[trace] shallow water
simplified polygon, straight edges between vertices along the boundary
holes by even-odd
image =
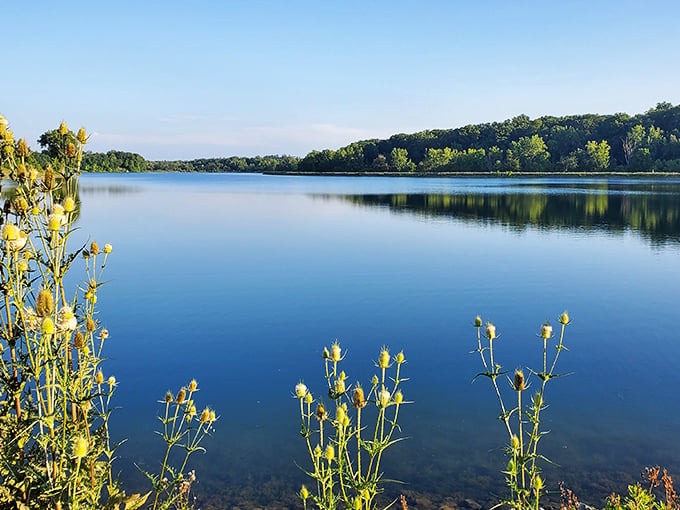
[[[108,282],[100,294],[101,320],[111,333],[104,372],[120,381],[112,430],[127,441],[119,450],[118,468],[131,485],[143,484],[132,463],[152,469],[161,461],[162,445],[155,433],[159,398],[195,377],[199,383],[198,406],[212,405],[220,417],[205,454],[193,457],[204,505],[298,506],[294,494],[306,477],[296,465],[307,466],[306,448],[299,434],[299,409],[291,391],[301,378],[315,395],[325,393],[321,350],[337,338],[348,355],[343,363],[350,380],[368,386],[381,345],[406,354],[404,396],[413,403],[399,414],[405,440],[391,448],[384,462],[385,477],[404,480],[405,486],[390,486],[385,498],[402,492],[436,502],[448,496],[464,495],[485,503],[493,494],[505,494],[502,475],[505,435],[493,389],[487,380],[470,381],[481,369],[472,322],[477,313],[498,326],[497,359],[508,371],[520,366],[541,369],[540,325],[567,309],[572,319],[557,370],[571,375],[550,382],[546,393],[544,453],[559,466],[545,466],[549,490],[563,479],[583,500],[602,501],[612,490],[623,491],[645,465],[660,464],[677,474],[680,470],[680,406],[676,403],[680,376],[675,368],[680,350],[676,330],[680,274],[680,180],[487,179],[296,177],[246,175],[145,174],[141,175],[86,175],[81,178],[79,235],[115,246],[106,270]]]

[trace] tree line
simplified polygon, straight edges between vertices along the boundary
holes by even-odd
[[[611,115],[545,116],[533,120],[524,114],[505,121],[465,126],[457,129],[429,130],[411,134],[398,134],[384,140],[373,139],[355,142],[337,150],[312,151],[299,162],[298,171],[315,173],[334,172],[418,172],[426,173],[449,172],[595,172],[599,171],[680,172],[680,107],[664,102],[642,114],[632,116],[622,113]]]
[[[680,107],[663,101],[645,113],[632,116],[624,113],[609,115],[592,114],[558,117],[546,116],[535,119],[522,115],[504,121],[466,126],[454,129],[428,130],[411,134],[397,134],[387,139],[375,139],[358,141],[336,150],[314,150],[302,158],[285,155],[247,157],[209,158],[179,161],[149,161],[135,153],[112,150],[105,153],[83,152],[81,167],[85,172],[134,172],[157,171],[195,172],[316,173],[436,173],[583,172],[680,172]],[[44,133],[37,141],[43,150],[32,157],[43,165],[56,158],[64,139],[55,130]],[[75,135],[69,131],[69,136],[75,140]]]

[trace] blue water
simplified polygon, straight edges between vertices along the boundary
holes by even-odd
[[[132,486],[144,484],[132,463],[152,469],[160,462],[162,443],[154,433],[161,396],[195,378],[199,381],[198,406],[212,405],[220,416],[205,453],[193,458],[199,482],[195,489],[206,505],[296,505],[294,493],[308,479],[296,465],[309,466],[305,445],[299,434],[299,408],[291,392],[301,378],[316,396],[325,392],[321,351],[337,338],[348,355],[343,366],[350,379],[368,386],[381,345],[406,354],[404,396],[413,403],[399,415],[403,433],[409,439],[393,447],[384,462],[385,476],[407,484],[388,488],[386,497],[405,491],[413,498],[422,493],[432,500],[462,494],[485,503],[505,493],[502,473],[505,436],[493,390],[487,380],[470,381],[481,369],[472,322],[477,314],[495,323],[499,332],[497,359],[508,371],[518,366],[541,368],[540,325],[567,310],[572,319],[557,370],[571,375],[550,382],[546,396],[544,452],[558,467],[545,466],[549,490],[563,479],[583,498],[598,502],[636,480],[643,466],[660,464],[680,473],[680,374],[676,368],[680,353],[677,330],[680,265],[680,181],[542,179],[451,179],[307,177],[244,175],[145,174],[141,175],[86,175],[81,178],[79,236],[114,245],[99,300],[101,321],[111,332],[104,375],[114,374],[119,383],[113,435],[128,441],[120,448],[118,467]],[[433,203],[483,200],[492,208],[439,207]],[[546,204],[585,203],[583,214],[540,206]]]

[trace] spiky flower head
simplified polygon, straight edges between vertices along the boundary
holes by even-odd
[[[378,379],[377,375],[374,374],[374,375],[371,380],[372,385],[375,386],[379,383],[379,379]]]
[[[543,482],[540,476],[540,475],[537,474],[534,479],[533,481],[533,485],[534,489],[538,492],[540,492],[543,487]]]
[[[339,378],[337,380],[336,378],[334,385],[334,389],[336,397],[341,395],[345,393],[346,389],[346,386],[344,380],[345,379]]]
[[[49,231],[54,232],[58,232],[61,227],[63,223],[64,217],[65,216],[53,213],[48,216],[48,220],[47,227]]]
[[[321,422],[326,420],[327,419],[327,415],[324,404],[322,403],[318,403],[315,413],[316,419]]]
[[[330,354],[327,348],[325,346],[322,353],[322,358],[324,359],[328,359],[330,358]]]
[[[93,241],[90,246],[90,252],[92,255],[96,255],[100,253],[100,252],[98,244],[94,241]]]
[[[167,391],[164,397],[164,402],[167,404],[171,403],[174,399],[173,395],[172,395],[171,391]]]
[[[95,331],[96,327],[96,323],[95,322],[92,318],[88,317],[85,324],[86,331],[91,333]]]
[[[79,350],[82,349],[85,345],[85,341],[82,332],[78,331],[74,334],[73,343],[74,347]]]
[[[63,208],[64,212],[69,213],[73,212],[75,209],[76,204],[74,198],[70,196],[69,196],[64,199],[63,206]]]
[[[390,357],[389,350],[385,347],[383,346],[380,352],[378,360],[378,367],[382,369],[390,368],[389,367]]]
[[[545,340],[549,339],[552,335],[552,326],[547,322],[541,326],[541,329],[540,336]]]
[[[178,392],[177,394],[176,401],[178,404],[182,404],[185,402],[186,396],[186,392],[185,388],[181,388]]]
[[[207,406],[202,412],[199,420],[201,424],[204,424],[209,422],[210,416],[210,410]]]
[[[24,158],[27,157],[29,152],[28,147],[26,142],[23,138],[19,140],[17,150],[17,154],[20,158]]]
[[[564,311],[560,316],[558,320],[562,325],[566,325],[568,324],[570,320],[567,311]]]
[[[486,337],[490,340],[492,340],[496,338],[496,328],[492,323],[488,322],[487,322],[485,331]]]
[[[518,450],[520,445],[519,440],[517,436],[513,434],[511,438],[511,447],[513,451],[514,451]]]
[[[394,402],[397,404],[401,404],[403,401],[403,395],[400,389],[394,395]]]
[[[110,243],[106,243],[104,246],[104,253],[107,254],[111,253],[112,249],[112,245]]]
[[[517,391],[524,391],[526,388],[524,375],[523,370],[518,368],[514,373],[513,388]]]
[[[188,386],[189,392],[193,392],[197,391],[197,381],[194,379],[192,379],[189,384]]]
[[[95,378],[95,382],[98,386],[99,385],[103,384],[104,378],[104,376],[101,370],[98,370],[96,373]]]
[[[481,316],[477,315],[474,320],[474,327],[479,328],[482,326],[482,320]]]
[[[51,190],[54,185],[54,170],[52,166],[48,164],[44,171],[43,178],[43,186],[45,190]]]
[[[364,392],[360,385],[358,383],[354,389],[353,396],[353,406],[358,409],[364,408],[366,404]]]
[[[342,406],[337,406],[336,409],[336,414],[335,418],[338,423],[343,424],[346,416],[346,409]]]
[[[66,154],[67,152],[67,157],[72,158],[74,158],[76,154],[76,148],[74,143],[70,142],[67,145],[67,149]]]
[[[67,124],[63,121],[62,121],[59,127],[59,133],[63,136],[64,136],[68,133],[68,129]]]
[[[305,403],[310,404],[312,403],[313,399],[311,392],[307,391],[307,393],[305,397]]]
[[[72,331],[76,329],[77,325],[77,319],[71,307],[66,305],[59,310],[58,317],[57,326],[60,331]]]
[[[314,449],[314,454],[315,458],[317,458],[321,457],[322,453],[322,451],[320,445],[317,444],[315,448]]]
[[[10,223],[6,223],[2,229],[2,240],[7,241],[13,241],[19,238],[21,232],[18,226]]]
[[[405,357],[402,350],[395,356],[395,360],[397,364],[403,364],[405,361]]]
[[[107,382],[110,388],[112,388],[116,386],[116,380],[115,376],[109,376],[109,379],[108,377]]]
[[[307,388],[305,384],[301,382],[299,382],[295,387],[295,393],[296,397],[301,399],[305,397],[307,393]]]
[[[28,261],[25,259],[20,259],[18,262],[17,267],[19,271],[20,272],[24,272],[28,271],[29,265],[28,266]]]
[[[341,348],[338,342],[336,340],[331,346],[330,353],[330,357],[331,361],[335,362],[339,362],[341,359]]]
[[[72,447],[72,453],[73,457],[77,459],[81,459],[87,455],[88,451],[88,442],[86,438],[82,436],[78,436],[74,441]]]
[[[86,144],[87,140],[86,132],[85,129],[81,127],[78,131],[76,137],[78,141],[82,144]]]
[[[378,393],[378,401],[377,403],[380,408],[385,408],[388,404],[390,400],[390,392],[385,389],[384,389],[379,392]]]
[[[329,444],[326,447],[324,452],[324,456],[328,462],[332,461],[335,457],[335,450],[333,446]]]
[[[41,334],[47,336],[53,335],[55,332],[55,327],[54,323],[50,317],[44,317],[41,323]]]
[[[100,337],[102,340],[106,340],[109,336],[109,332],[108,329],[104,328],[103,328],[100,333]]]
[[[305,485],[302,485],[299,494],[302,500],[304,500],[308,499],[309,495],[309,492]]]

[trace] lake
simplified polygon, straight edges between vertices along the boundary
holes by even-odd
[[[680,437],[678,307],[680,292],[680,180],[575,179],[571,178],[453,179],[307,177],[230,174],[144,174],[136,175],[83,175],[80,187],[81,210],[78,237],[114,245],[99,300],[101,323],[111,331],[103,372],[119,381],[112,427],[116,438],[128,440],[120,447],[117,467],[131,487],[145,487],[134,465],[154,470],[162,460],[163,443],[155,434],[164,393],[198,379],[197,407],[211,405],[220,417],[204,453],[191,458],[199,481],[194,488],[202,508],[303,507],[295,495],[302,483],[312,484],[299,467],[310,467],[293,389],[302,379],[316,397],[326,393],[322,353],[337,338],[347,356],[342,365],[350,381],[369,386],[381,345],[406,355],[404,397],[413,403],[399,411],[404,441],[390,448],[383,462],[385,477],[405,482],[386,486],[385,503],[404,492],[416,508],[435,508],[443,502],[471,498],[488,508],[507,492],[503,481],[505,433],[494,391],[488,379],[471,381],[482,370],[473,321],[477,314],[497,326],[496,359],[509,372],[518,366],[540,369],[543,345],[537,334],[546,319],[558,330],[557,317],[566,309],[571,317],[557,371],[571,375],[549,382],[545,398],[543,451],[556,465],[544,465],[548,489],[554,492],[562,480],[584,500],[601,506],[610,491],[624,492],[645,466],[661,464],[677,477],[680,473]],[[541,382],[531,375],[532,393]]]

